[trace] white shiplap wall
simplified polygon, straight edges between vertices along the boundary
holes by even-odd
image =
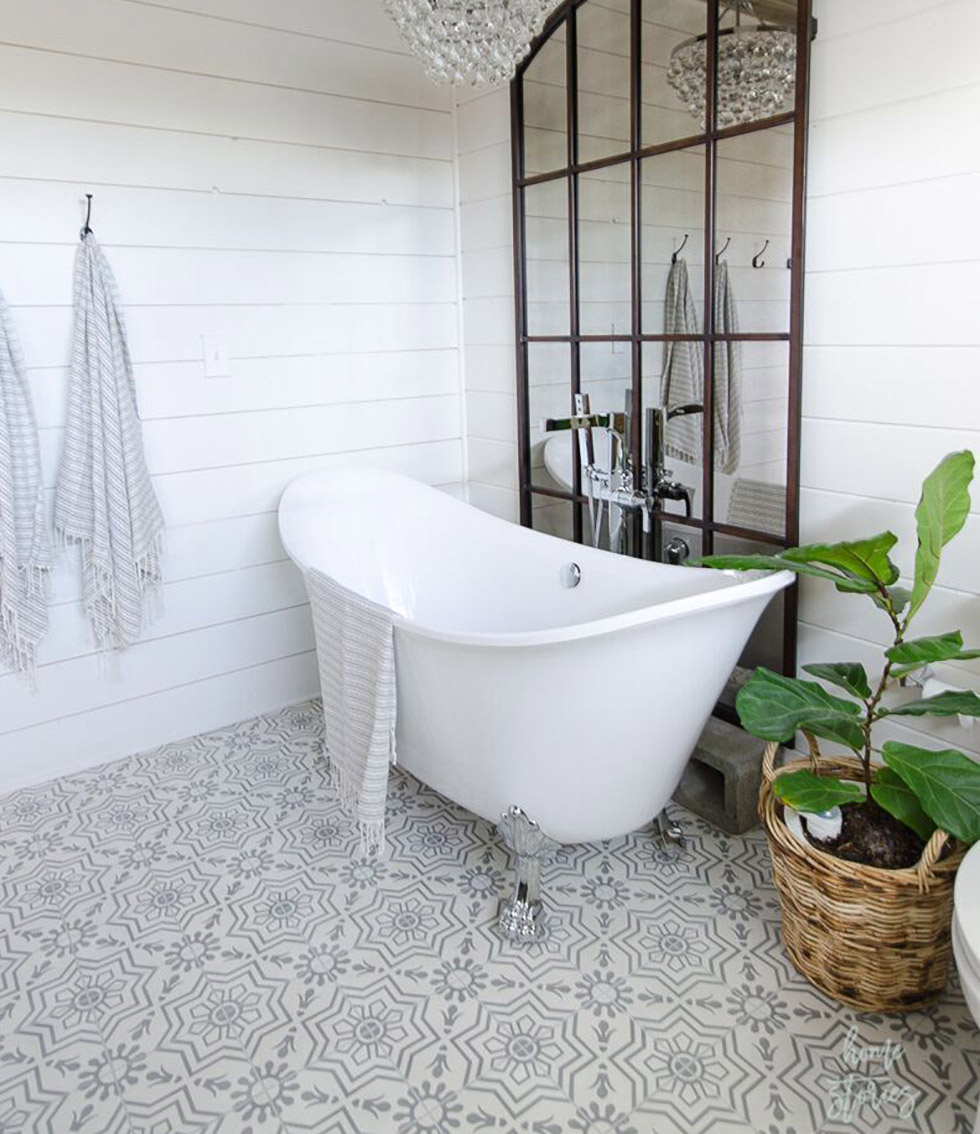
[[[489,511],[514,521],[518,516],[518,471],[516,417],[515,334],[513,279],[513,239],[509,89],[502,89],[457,95],[456,119],[460,198],[463,349],[465,361],[469,501]]]
[[[94,228],[116,270],[129,324],[148,459],[169,526],[164,609],[141,642],[101,671],[79,610],[78,558],[69,554],[54,574],[50,632],[41,649],[37,696],[11,675],[0,675],[0,790],[229,722],[314,693],[316,682],[309,615],[301,580],[278,543],[274,511],[283,486],[296,474],[332,463],[364,459],[458,490],[462,472],[452,99],[425,79],[377,2],[346,0],[0,0],[0,280],[20,330],[38,410],[47,486],[54,483],[64,421],[72,264],[85,190],[95,193]],[[203,377],[201,333],[226,336],[232,377]]]
[[[801,536],[806,540],[840,539],[889,528],[903,539],[898,562],[905,573],[911,569],[915,543],[913,514],[922,478],[945,453],[969,447],[980,457],[980,231],[975,214],[980,185],[980,6],[973,0],[861,0],[815,0],[821,31],[814,47],[809,178]],[[801,604],[801,662],[852,658],[877,669],[889,623],[869,603],[807,584]],[[980,642],[980,492],[976,486],[967,527],[947,551],[937,589],[916,623],[916,635],[962,628],[969,643]],[[919,721],[910,728],[882,729],[882,734],[915,743],[935,739],[980,753],[980,730]],[[936,667],[949,683],[980,690],[980,664]]]

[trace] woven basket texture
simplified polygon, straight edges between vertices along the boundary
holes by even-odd
[[[771,784],[777,775],[814,766],[809,760],[795,760],[775,769],[778,744],[769,744],[764,757],[759,813],[767,837],[782,914],[783,941],[796,968],[820,991],[844,1004],[865,1010],[890,1013],[914,1011],[937,999],[946,987],[952,953],[951,936],[954,876],[966,850],[943,831],[935,831],[914,868],[889,870],[848,862],[811,846],[803,846],[788,828]],[[862,765],[857,759],[820,757],[820,772],[863,783]],[[940,857],[949,842],[950,852]]]

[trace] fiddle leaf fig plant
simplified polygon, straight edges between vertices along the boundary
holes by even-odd
[[[874,726],[885,718],[980,716],[980,698],[973,692],[950,691],[887,707],[885,694],[899,680],[931,663],[980,659],[980,649],[965,649],[960,631],[910,639],[909,626],[926,601],[938,575],[943,548],[962,530],[970,510],[970,489],[976,460],[969,450],[948,454],[925,480],[915,515],[918,541],[911,589],[899,585],[900,572],[889,556],[899,539],[889,530],[860,540],[795,547],[773,555],[709,556],[700,563],[721,570],[785,570],[833,582],[839,592],[866,595],[890,619],[894,642],[885,650],[882,671],[874,682],[857,661],[805,665],[804,670],[818,681],[789,678],[760,666],[738,695],[736,705],[743,727],[761,739],[789,744],[800,730],[809,742],[815,768],[778,776],[773,789],[781,801],[799,811],[820,812],[839,804],[861,803],[868,797],[925,841],[938,826],[968,845],[980,839],[980,765],[957,750],[934,751],[888,740],[880,749],[881,763],[875,762]],[[862,761],[864,788],[821,772],[816,738],[832,741],[853,751]]]

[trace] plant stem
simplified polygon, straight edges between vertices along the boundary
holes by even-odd
[[[908,619],[907,617],[904,624],[900,619],[894,608],[893,600],[886,586],[880,584],[879,589],[879,593],[883,601],[883,608],[888,615],[893,625],[896,634],[895,645],[902,641],[907,625]]]
[[[890,681],[893,663],[888,659],[884,668],[877,688],[872,696],[866,703],[866,713],[862,728],[864,736],[864,748],[862,759],[865,783],[870,797],[873,778],[872,773],[872,734],[873,726],[877,719],[877,710]],[[880,592],[884,601],[884,608],[888,614],[895,630],[894,646],[899,645],[903,640],[908,619],[904,625],[895,611],[892,600],[887,588],[881,587]]]
[[[867,703],[867,711],[863,727],[865,744],[862,759],[865,781],[869,794],[872,786],[872,729],[877,718],[876,711],[887,688],[890,678],[892,666],[892,662],[888,661],[885,666],[878,686],[872,697]]]

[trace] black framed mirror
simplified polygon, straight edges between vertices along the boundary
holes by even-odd
[[[512,94],[520,509],[524,525],[626,554],[673,562],[704,554],[791,546],[798,542],[807,97],[810,43],[816,31],[809,0],[569,0],[557,8],[514,79]],[[771,607],[742,660],[792,673],[795,669],[797,604],[795,587]],[[596,522],[596,478],[644,494],[668,474],[676,490],[656,497],[647,525],[635,509],[607,507]],[[573,428],[584,419],[604,427]]]

